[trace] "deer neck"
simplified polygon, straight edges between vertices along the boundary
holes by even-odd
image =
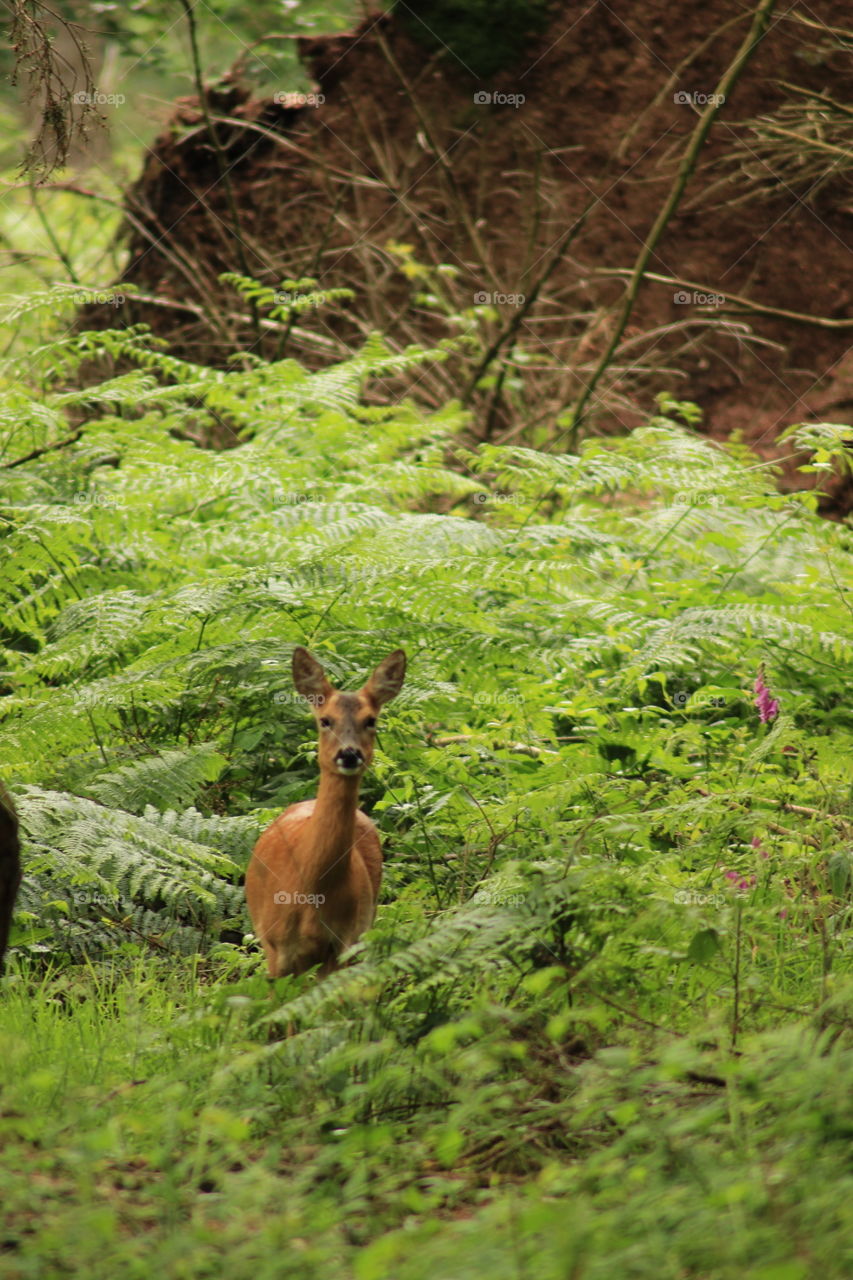
[[[307,841],[302,861],[304,871],[315,885],[345,877],[349,869],[352,846],[354,842],[360,778],[356,776],[348,777],[336,773],[322,771],[320,777],[318,792],[307,828]]]

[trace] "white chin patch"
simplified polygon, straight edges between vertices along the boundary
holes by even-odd
[[[343,776],[354,776],[359,774],[362,770],[362,766],[360,765],[352,767],[346,767],[337,763],[336,768],[338,773]]]

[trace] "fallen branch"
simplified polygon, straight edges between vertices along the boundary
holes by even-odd
[[[759,313],[777,317],[796,323],[809,324],[824,328],[837,329],[853,328],[853,318],[837,319],[809,315],[775,307],[756,302],[741,295],[726,291],[724,295],[725,304],[713,307],[715,312],[729,310],[728,303],[733,303],[740,307]],[[696,282],[650,272],[646,272],[644,278],[648,281],[670,285],[707,294],[716,294],[717,290]],[[599,268],[595,274],[621,277],[632,276],[634,271],[617,268]]]

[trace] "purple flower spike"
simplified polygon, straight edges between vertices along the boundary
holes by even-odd
[[[763,678],[763,669],[761,669],[754,685],[754,689],[756,696],[755,702],[760,714],[761,723],[768,723],[772,721],[778,716],[780,708],[780,701],[773,697]]]

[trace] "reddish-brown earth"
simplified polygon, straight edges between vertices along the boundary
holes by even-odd
[[[196,101],[178,103],[172,127],[158,139],[128,199],[126,278],[160,303],[127,302],[121,319],[148,321],[178,355],[211,363],[225,358],[236,342],[269,358],[289,353],[315,367],[359,346],[370,328],[384,331],[395,348],[449,336],[459,329],[419,295],[444,287],[449,312],[472,307],[477,293],[530,296],[556,242],[595,195],[597,201],[513,337],[533,361],[514,368],[498,390],[491,386],[469,397],[479,431],[496,439],[545,439],[522,432],[532,418],[553,438],[556,414],[573,403],[611,335],[625,279],[602,272],[629,272],[671,186],[698,109],[675,94],[711,95],[748,29],[752,7],[730,0],[682,6],[638,0],[620,5],[558,3],[548,32],[519,54],[517,66],[482,84],[452,54],[432,55],[413,43],[392,18],[370,19],[353,35],[300,41],[300,53],[325,101],[314,107],[254,99],[246,86],[230,85],[210,93],[249,274],[277,288],[284,278],[315,277],[322,288],[348,286],[356,298],[275,329],[255,328],[236,294],[216,281],[220,271],[240,271],[231,201]],[[768,458],[785,453],[774,441],[789,423],[817,418],[853,422],[853,307],[850,239],[853,197],[843,171],[814,193],[755,164],[764,181],[758,196],[730,155],[736,143],[751,140],[742,123],[793,99],[783,82],[843,103],[849,99],[851,60],[827,31],[801,25],[787,3],[780,8],[714,127],[648,269],[677,283],[644,282],[614,368],[598,386],[585,428],[600,433],[642,422],[662,387],[702,406],[708,433],[723,439],[736,430]],[[464,390],[476,358],[463,355],[395,387],[435,404]],[[810,4],[810,20],[843,29],[849,15],[844,3]],[[833,327],[742,308],[735,295],[776,310],[847,324]],[[505,330],[517,312],[501,302],[484,328],[487,342]],[[850,488],[838,481],[823,509],[837,515],[853,506]],[[406,273],[393,242],[409,244],[413,260],[431,269],[430,277]],[[524,96],[523,104],[475,102],[482,93]],[[693,300],[694,285],[723,301],[707,307]],[[788,467],[780,483],[803,485]],[[436,271],[441,263],[456,268],[455,279]]]

